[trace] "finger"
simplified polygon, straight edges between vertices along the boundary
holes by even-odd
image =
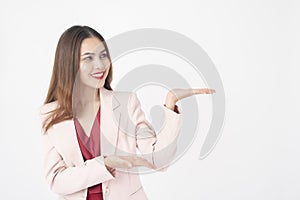
[[[199,88],[197,89],[193,89],[193,93],[198,94],[210,94],[215,93],[215,90],[213,89],[203,88]]]
[[[133,164],[129,161],[123,158],[118,157],[120,158],[118,159],[119,165],[119,167],[124,168],[132,168],[133,166]]]
[[[115,173],[111,172],[109,173],[114,177],[115,177]]]
[[[209,91],[207,92],[211,93],[215,93],[216,91],[213,89],[208,89]]]
[[[211,94],[215,92],[215,90],[211,89],[204,89],[203,93],[207,94]]]
[[[110,172],[113,176],[114,178],[116,174],[116,171],[115,170],[111,170]]]
[[[113,169],[109,172],[114,176],[116,175],[116,171],[117,170]]]
[[[108,170],[111,172],[115,170],[115,168],[108,167]]]
[[[143,167],[144,166],[151,169],[155,169],[155,166],[152,164],[148,162],[147,163],[143,163]]]
[[[155,166],[147,160],[141,157],[137,156],[122,156],[122,159],[127,160],[131,162],[133,168],[134,167],[143,166],[151,169],[155,169]]]
[[[131,160],[132,158],[132,162],[134,166],[143,166],[153,169],[154,167],[154,165],[149,162],[145,159],[141,157],[132,157]]]

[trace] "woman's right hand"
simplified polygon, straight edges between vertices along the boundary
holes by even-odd
[[[122,156],[110,155],[105,157],[104,156],[104,161],[107,168],[109,169],[122,168],[129,169],[134,167],[143,166],[153,169],[156,167],[153,165],[145,159],[141,157],[135,156]]]
[[[131,162],[127,161],[129,160],[123,159],[119,156],[111,155],[104,157],[104,162],[107,167],[114,168],[131,168],[132,166]]]

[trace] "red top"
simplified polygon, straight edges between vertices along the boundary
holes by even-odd
[[[91,159],[95,157],[100,156],[100,106],[98,110],[98,111],[91,130],[90,136],[88,137],[85,133],[77,118],[74,118],[74,120],[77,136],[78,141],[82,155],[83,155],[84,161]],[[102,183],[95,185],[88,188],[87,200],[103,200],[102,191]]]

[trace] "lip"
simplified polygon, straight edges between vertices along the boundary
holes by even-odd
[[[105,71],[101,71],[103,72],[97,72],[90,74],[90,76],[98,80],[100,80],[104,77]],[[102,74],[100,77],[99,74]]]

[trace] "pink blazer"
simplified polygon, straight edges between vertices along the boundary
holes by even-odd
[[[95,158],[84,162],[76,136],[76,132],[73,120],[66,120],[56,124],[48,130],[46,134],[42,133],[44,152],[44,172],[46,181],[52,191],[59,195],[59,199],[70,200],[85,200],[87,195],[87,188],[98,183],[102,183],[103,194],[104,200],[143,200],[147,199],[138,174],[136,168],[128,170],[117,170],[115,178],[112,176],[103,163],[103,156],[112,154],[121,155],[136,155],[137,150],[150,162],[156,166],[157,170],[162,170],[167,168],[171,161],[176,151],[176,143],[182,122],[181,108],[177,114],[163,105],[164,114],[163,123],[160,130],[156,133],[151,125],[147,120],[141,108],[140,102],[134,92],[111,91],[104,88],[100,88],[101,110],[101,156]],[[57,101],[41,106],[40,111],[41,120],[44,120],[47,112],[53,110],[57,105]]]

